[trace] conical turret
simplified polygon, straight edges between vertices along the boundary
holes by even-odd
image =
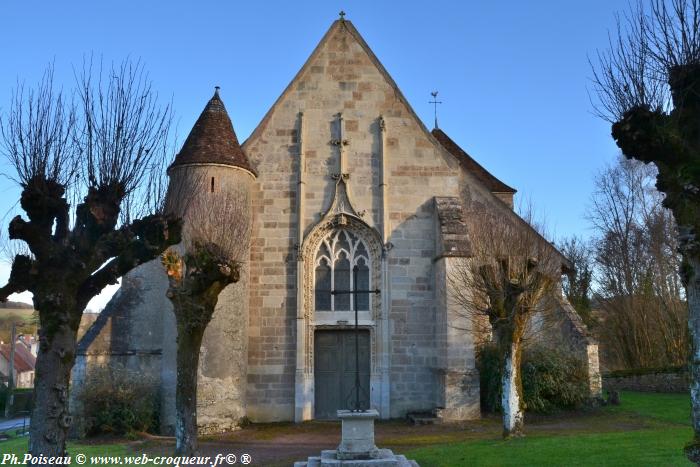
[[[241,148],[234,130],[231,120],[219,95],[218,86],[213,96],[209,101],[193,127],[181,150],[177,155],[171,167],[195,164],[217,164],[235,166],[256,174],[247,157]]]

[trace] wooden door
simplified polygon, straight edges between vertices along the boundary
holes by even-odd
[[[337,409],[354,409],[355,399],[355,364],[355,331],[330,331],[324,330],[315,332],[315,419],[337,419]],[[369,408],[369,379],[370,374],[369,331],[360,329],[358,337],[360,380],[360,405],[364,410]]]

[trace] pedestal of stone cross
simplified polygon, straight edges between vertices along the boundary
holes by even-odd
[[[338,410],[337,415],[341,419],[342,427],[341,443],[336,450],[325,450],[321,452],[321,456],[310,456],[307,461],[295,462],[294,467],[317,467],[333,466],[372,467],[419,467],[415,461],[408,460],[402,455],[395,455],[390,449],[380,449],[376,447],[374,439],[374,421],[380,416],[376,409],[359,412],[347,410]]]
[[[378,450],[374,441],[374,420],[380,417],[378,411],[373,409],[360,412],[348,410],[337,410],[337,416],[341,419],[342,427],[341,442],[337,450],[337,458],[343,460],[366,459],[370,459],[376,456]]]

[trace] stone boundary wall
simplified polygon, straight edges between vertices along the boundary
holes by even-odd
[[[613,374],[603,374],[603,390],[624,390],[646,392],[675,393],[686,393],[689,391],[690,377],[687,371],[669,371],[665,372],[654,372],[643,374],[617,375]]]

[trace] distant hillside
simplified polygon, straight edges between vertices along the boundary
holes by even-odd
[[[33,311],[33,306],[30,304],[24,303],[22,302],[8,301],[6,302],[0,302],[0,309],[32,309]]]
[[[24,303],[16,302],[8,302],[1,305],[9,305],[0,307],[0,341],[5,342],[9,342],[11,337],[12,322],[21,323],[17,330],[18,334],[36,334],[38,326],[38,319],[32,306]]]

